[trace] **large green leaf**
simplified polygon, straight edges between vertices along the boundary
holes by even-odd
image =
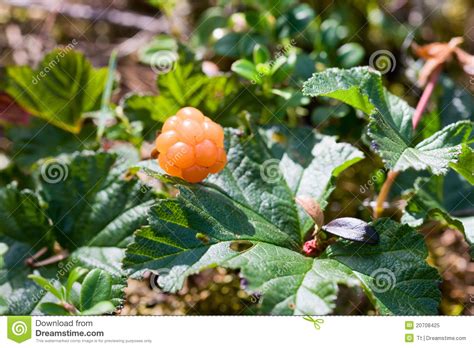
[[[326,205],[328,197],[335,187],[335,179],[342,171],[364,158],[363,153],[347,143],[337,143],[335,137],[324,136],[309,128],[289,129],[285,127],[274,126],[265,128],[260,131],[271,152],[272,156],[280,160],[279,168],[294,195],[299,196],[310,196],[316,199],[323,209]]]
[[[19,104],[30,113],[44,119],[50,123],[71,132],[78,133],[81,129],[83,113],[96,109],[101,95],[106,83],[107,69],[94,69],[81,53],[68,49],[55,49],[44,58],[36,70],[34,70],[27,66],[14,66],[6,68],[6,83],[5,90]]]
[[[243,276],[247,278],[251,289],[265,293],[262,305],[263,311],[275,314],[286,314],[311,315],[332,313],[338,293],[338,285],[361,286],[381,314],[423,314],[436,313],[440,294],[437,285],[438,276],[436,270],[428,266],[424,260],[428,256],[422,237],[412,229],[389,220],[380,220],[373,226],[381,235],[380,245],[375,246],[361,245],[356,243],[340,242],[332,246],[319,258],[311,259],[290,251],[260,242],[247,252],[234,255],[225,265],[234,268],[240,268]]]
[[[334,181],[341,171],[363,158],[363,154],[349,144],[336,143],[332,137],[324,136],[312,131],[308,128],[286,129],[279,127],[271,127],[256,131],[247,138],[235,131],[228,129],[226,137],[226,148],[228,148],[228,163],[225,169],[217,176],[210,177],[209,181],[217,185],[233,199],[252,208],[266,217],[281,229],[293,229],[298,236],[304,236],[312,224],[308,216],[294,202],[294,197],[303,195],[312,197],[322,206],[326,206],[326,200],[334,188]],[[277,212],[276,208],[282,209]]]
[[[217,265],[241,270],[242,276],[249,280],[249,290],[263,293],[262,312],[274,314],[309,314],[313,315],[328,314],[334,309],[339,285],[362,286],[378,310],[384,314],[435,314],[439,299],[437,285],[438,277],[436,271],[428,266],[424,260],[428,255],[421,236],[413,229],[388,220],[379,222],[374,226],[381,235],[381,243],[377,247],[341,242],[333,246],[321,257],[314,259],[302,256],[289,237],[270,229],[255,217],[235,219],[239,214],[237,206],[231,211],[228,205],[221,207],[227,211],[226,215],[210,215],[217,212],[201,207],[205,202],[189,201],[183,197],[177,202],[164,201],[153,208],[150,214],[150,227],[140,230],[136,236],[136,242],[128,248],[125,264],[134,271],[168,269],[168,274],[159,278],[159,284],[167,291],[179,291],[186,276]],[[204,201],[214,200],[202,191]],[[240,246],[248,249],[241,252],[235,250]],[[387,280],[387,285],[377,284]],[[216,206],[224,202],[216,201]]]
[[[192,185],[165,177],[149,168],[145,172],[158,177],[176,183],[180,193],[177,198],[161,200],[149,211],[149,225],[136,232],[134,243],[127,248],[124,264],[136,277],[148,269],[162,274],[157,281],[167,291],[176,291],[181,288],[186,277],[207,268],[218,266],[240,269],[242,276],[249,280],[249,290],[263,293],[262,312],[274,314],[329,314],[334,309],[339,285],[361,286],[380,312],[386,314],[435,314],[440,295],[437,289],[438,274],[425,263],[427,252],[422,239],[412,228],[387,220],[378,221],[374,226],[381,235],[381,243],[377,246],[340,242],[334,245],[321,256],[315,259],[303,256],[301,252],[305,234],[311,226],[307,215],[295,205],[295,195],[300,192],[313,193],[304,189],[314,180],[320,185],[314,193],[315,198],[327,197],[335,177],[341,170],[362,157],[360,152],[346,144],[337,144],[334,139],[303,130],[287,130],[288,134],[282,134],[278,128],[269,128],[247,135],[231,130],[226,134],[226,146],[228,153],[228,164],[221,174],[210,177],[204,184]],[[303,133],[312,139],[298,144],[303,158],[306,150],[316,156],[306,161],[293,157],[298,155],[296,138]],[[309,178],[296,185],[287,182],[285,174],[290,169],[295,175]],[[332,170],[322,173],[312,164],[320,155],[325,165],[332,166]],[[379,273],[390,278],[389,289],[380,289]],[[293,164],[294,168],[280,166],[286,156],[288,165]],[[265,174],[269,162],[272,166],[273,175]],[[331,162],[324,158],[325,148]],[[269,142],[276,137],[284,141]],[[345,145],[345,151],[334,151]],[[288,135],[294,131],[295,137]]]
[[[11,185],[1,190],[0,199],[4,201],[0,206],[0,216],[4,216],[0,240],[9,247],[0,271],[0,288],[2,296],[8,299],[8,314],[41,314],[40,305],[45,302],[53,302],[57,301],[26,277],[33,272],[53,282],[64,282],[67,275],[74,267],[81,266],[90,270],[99,269],[107,273],[110,278],[111,290],[107,299],[116,306],[121,305],[126,278],[120,264],[125,254],[123,249],[129,242],[133,232],[146,222],[146,213],[153,199],[148,188],[140,186],[136,179],[126,180],[123,176],[129,163],[119,161],[116,155],[108,153],[83,152],[48,160],[41,164],[38,175],[41,197],[30,191],[20,191]],[[44,233],[60,242],[61,246],[72,252],[65,260],[46,267],[29,267],[24,261],[34,253],[36,248],[23,242],[33,243]],[[56,165],[56,175],[44,168],[49,165]],[[40,258],[42,259],[52,255],[51,250]],[[38,204],[42,200],[46,204]],[[20,209],[12,210],[15,206]]]
[[[124,180],[124,167],[116,164],[117,156],[107,153],[81,152],[68,157],[58,158],[58,170],[63,175],[58,177],[64,180],[51,180],[48,176],[48,171],[43,171],[38,177],[42,195],[48,203],[47,214],[53,220],[55,234],[60,244],[71,250],[81,246],[122,247],[126,246],[133,231],[145,223],[146,211],[151,204],[149,190],[142,190],[140,184],[135,180]]]
[[[372,296],[373,301],[382,314],[436,314],[440,296],[439,286],[440,278],[435,268],[430,267],[425,261],[428,256],[428,252],[425,245],[423,237],[415,230],[406,225],[401,225],[391,220],[381,219],[374,224],[374,228],[380,233],[381,239],[380,243],[374,247],[366,245],[361,247],[357,244],[344,242],[338,243],[329,248],[328,257],[333,257],[352,270]]]
[[[392,169],[396,171],[403,171],[412,168],[419,170],[430,169],[436,175],[442,175],[446,174],[449,168],[450,164],[457,162],[462,150],[462,145],[470,134],[472,129],[472,123],[468,121],[462,121],[447,126],[416,145],[412,146],[397,139],[390,139],[391,133],[384,131],[383,125],[380,128],[381,122],[375,121],[377,123],[372,123],[369,133],[380,148],[379,150],[387,165]]]
[[[314,74],[304,85],[303,92],[310,96],[324,96],[334,98],[344,102],[370,115],[369,134],[374,143],[375,151],[380,154],[387,167],[395,171],[402,171],[412,168],[419,170],[428,169],[437,175],[447,173],[450,164],[457,162],[462,150],[463,145],[468,139],[472,130],[472,121],[462,121],[449,125],[418,144],[414,144],[411,122],[413,111],[404,101],[386,91],[382,84],[381,73],[366,67],[345,70],[341,69],[329,69],[321,73]]]

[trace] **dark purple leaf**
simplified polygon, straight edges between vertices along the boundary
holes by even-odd
[[[325,231],[343,238],[353,241],[366,243],[371,244],[377,244],[379,241],[379,236],[374,228],[364,221],[356,218],[344,217],[346,218],[340,218],[333,220],[321,228]]]

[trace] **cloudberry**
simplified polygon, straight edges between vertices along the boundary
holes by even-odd
[[[170,175],[179,177],[189,182],[194,183],[202,181],[211,173],[216,173],[220,171],[224,168],[227,161],[226,154],[224,148],[224,133],[221,126],[202,114],[198,109],[191,107],[184,107],[177,112],[176,115],[167,119],[162,128],[162,133],[156,138],[156,148],[159,153],[158,162],[162,169]]]

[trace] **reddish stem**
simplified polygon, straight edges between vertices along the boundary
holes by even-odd
[[[33,255],[25,260],[26,265],[30,266],[30,267],[42,256],[48,251],[48,247],[44,247],[39,250]]]
[[[427,84],[419,101],[415,110],[412,121],[413,129],[415,130],[418,124],[422,117],[427,105],[430,98],[433,92],[440,74],[443,66],[439,65],[431,74]]]
[[[387,199],[391,188],[395,180],[399,173],[399,172],[392,171],[390,170],[387,175],[387,177],[384,183],[383,184],[379,194],[377,198],[376,203],[374,210],[374,218],[379,218],[382,214],[384,210],[384,204],[386,200]]]
[[[42,267],[56,263],[61,261],[65,259],[69,256],[69,252],[66,250],[61,251],[61,252],[46,259],[32,263],[30,266],[33,268],[37,268]]]
[[[442,69],[442,65],[439,65],[431,74],[427,84],[420,99],[418,103],[412,119],[413,130],[415,130],[422,117],[427,105],[430,98],[433,92],[439,77]],[[387,198],[391,188],[399,172],[389,171],[387,175],[387,178],[382,187],[378,197],[376,203],[374,210],[374,218],[378,218],[382,215],[384,208],[384,203]]]

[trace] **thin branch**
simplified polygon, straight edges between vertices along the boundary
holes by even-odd
[[[384,204],[387,199],[390,192],[390,190],[395,180],[399,173],[391,170],[387,173],[387,178],[382,186],[381,190],[377,198],[376,203],[374,210],[374,218],[379,218],[382,214],[384,210]]]
[[[35,262],[48,251],[48,248],[46,247],[42,247],[42,248],[38,250],[35,254],[25,260],[25,264],[31,267],[32,267]]]
[[[412,119],[413,130],[414,128],[415,130],[422,117],[427,105],[430,98],[433,92],[441,72],[442,66],[440,65],[433,71],[430,77],[421,97],[418,103]]]
[[[65,259],[69,256],[69,252],[66,250],[64,250],[59,253],[48,258],[37,262],[32,263],[30,266],[33,268],[37,268],[53,264],[61,261]]]

